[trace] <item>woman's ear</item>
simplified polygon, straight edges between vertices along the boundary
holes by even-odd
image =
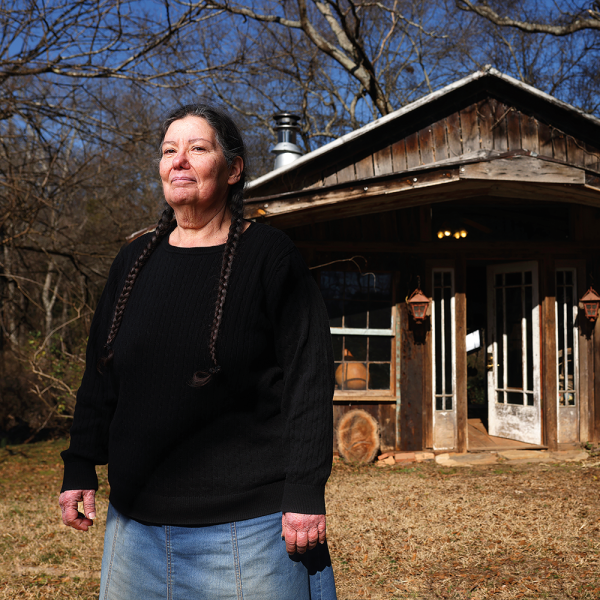
[[[229,175],[228,184],[233,185],[239,181],[244,168],[244,164],[243,160],[240,156],[236,156],[233,160],[229,168]]]

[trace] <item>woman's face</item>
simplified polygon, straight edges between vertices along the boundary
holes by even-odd
[[[185,206],[202,210],[221,205],[226,202],[230,186],[239,181],[243,167],[243,160],[238,156],[232,164],[228,165],[211,126],[202,117],[188,116],[172,123],[166,132],[162,146],[162,152],[160,164],[160,172],[165,198],[168,204],[175,209]]]

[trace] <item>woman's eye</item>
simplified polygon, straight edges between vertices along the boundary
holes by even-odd
[[[197,151],[204,151],[204,147],[202,146],[194,146],[193,145],[192,150]]]
[[[175,150],[170,148],[168,148],[163,150],[163,155],[167,155],[172,154],[176,151]]]

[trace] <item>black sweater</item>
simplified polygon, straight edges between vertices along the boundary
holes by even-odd
[[[65,465],[63,489],[98,489],[95,465],[109,463],[110,502],[125,515],[145,522],[178,525],[203,525],[247,519],[281,511],[315,514],[325,513],[324,488],[331,469],[333,372],[327,315],[320,293],[297,249],[284,233],[254,222],[242,236],[234,262],[216,351],[222,372],[206,386],[194,389],[188,384],[193,373],[211,366],[208,337],[213,317],[223,246],[200,248],[173,248],[165,237],[137,276],[114,347],[114,361],[104,376],[95,368],[108,332],[114,307],[128,271],[149,239],[146,235],[121,250],[113,264],[91,326],[86,369],[78,395],[70,446],[62,455]]]

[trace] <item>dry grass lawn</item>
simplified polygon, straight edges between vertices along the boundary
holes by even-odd
[[[412,598],[421,599],[477,599],[600,598],[600,457],[593,457],[583,463],[478,467],[455,470],[424,463],[408,468],[399,466],[383,469],[371,465],[358,467],[336,464],[327,490],[329,535],[340,600]],[[98,525],[84,535],[62,526],[56,501],[61,471],[59,452],[65,445],[64,440],[0,450],[0,599],[97,599],[103,531],[102,524],[107,505],[106,472],[101,473]]]

